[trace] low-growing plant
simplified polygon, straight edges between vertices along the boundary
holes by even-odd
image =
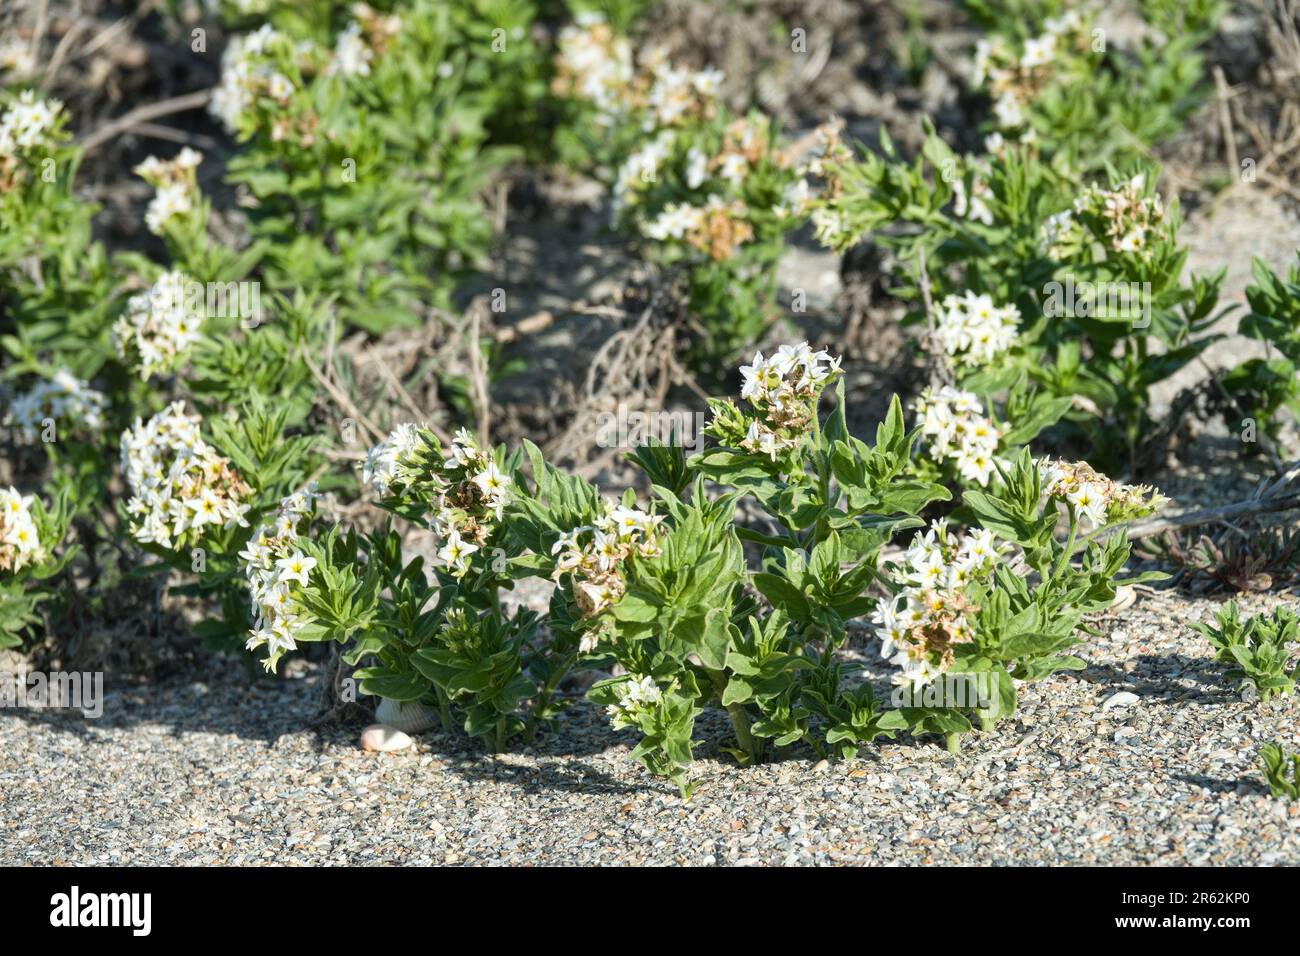
[[[925,348],[945,366],[954,385],[982,399],[985,410],[1001,402],[1021,444],[1062,419],[1088,441],[1093,459],[1107,466],[1136,463],[1142,438],[1158,430],[1149,413],[1151,389],[1197,357],[1217,336],[1209,334],[1223,273],[1180,281],[1187,251],[1177,243],[1178,211],[1159,200],[1149,170],[1125,178],[1109,169],[1110,186],[1082,186],[1043,163],[1024,147],[1005,145],[999,153],[982,159],[957,156],[929,129],[922,156],[910,163],[899,160],[888,137],[882,137],[881,153],[854,158],[834,125],[823,127],[824,146],[811,168],[822,184],[811,214],[818,238],[830,248],[846,250],[867,236],[892,249],[912,268],[911,282],[894,291],[914,306],[907,322],[928,325]]]
[[[431,576],[422,557],[406,557],[401,534],[390,525],[365,537],[332,529],[323,539],[293,545],[314,562],[290,597],[318,636],[347,642],[365,693],[429,706],[499,750],[515,735],[529,736],[560,709],[559,682],[572,667],[615,669],[588,692],[618,727],[640,732],[633,757],[689,794],[697,718],[708,707],[726,711],[735,736],[723,749],[747,765],[802,744],[820,755],[849,758],[881,735],[940,733],[952,748],[977,717],[985,730],[1015,709],[1015,683],[1083,665],[1062,652],[1079,641],[1083,615],[1110,606],[1129,550],[1119,525],[1159,505],[1151,489],[1118,485],[1081,463],[1036,462],[1026,451],[997,469],[985,492],[967,491],[955,516],[974,529],[960,541],[942,520],[912,544],[904,567],[880,560],[882,549],[901,531],[922,526],[921,512],[950,495],[942,484],[917,476],[912,451],[922,429],[907,430],[897,398],[870,446],[849,434],[838,360],[803,345],[785,347],[742,368],[741,403],[717,399],[707,431],[717,445],[688,458],[680,445],[650,444],[629,456],[647,475],[655,500],[644,508],[630,489],[615,503],[581,478],[556,470],[528,443],[526,472],[518,455],[484,451],[463,431],[445,448],[430,429],[404,424],[368,455],[363,476],[392,514],[433,530],[438,546]],[[893,710],[878,702],[870,684],[841,661],[851,622],[874,612],[887,657],[899,668]],[[555,581],[546,618],[502,612],[498,592],[531,575]],[[931,688],[940,677],[975,681],[990,698],[956,702]],[[824,417],[819,409],[822,392],[835,383],[836,403]]]
[[[723,74],[713,69],[693,71],[667,61],[658,49],[635,56],[631,41],[615,32],[599,14],[590,14],[560,31],[553,91],[572,106],[557,134],[559,155],[605,179],[610,187],[613,225],[626,229],[654,259],[684,273],[686,295],[697,332],[691,344],[691,366],[709,381],[719,382],[741,350],[756,341],[772,319],[776,264],[783,247],[783,235],[801,221],[808,185],[786,149],[778,147],[776,130],[770,120],[756,111],[742,117],[731,115],[716,96]]]
[[[147,420],[139,419],[121,436],[121,471],[131,497],[120,509],[120,522],[143,551],[159,560],[133,569],[136,577],[178,573],[187,580],[172,591],[213,601],[221,612],[195,628],[210,646],[229,650],[244,643],[254,611],[245,579],[247,555],[242,553],[252,537],[252,521],[274,513],[291,531],[310,510],[311,495],[304,506],[287,514],[283,501],[293,490],[307,487],[315,463],[312,437],[285,435],[285,410],[270,411],[261,397],[255,395],[234,414],[207,418],[188,412],[184,402],[178,400]]]
[[[1262,700],[1291,693],[1300,674],[1300,662],[1288,669],[1291,653],[1289,645],[1300,640],[1300,619],[1293,610],[1283,607],[1274,608],[1270,614],[1258,614],[1242,619],[1236,601],[1229,601],[1216,612],[1214,623],[1192,623],[1192,627],[1209,641],[1215,650],[1215,661],[1233,666],[1226,673],[1227,677],[1253,686]]]
[[[887,568],[896,597],[882,604],[874,616],[884,655],[901,669],[893,681],[902,689],[901,714],[912,732],[942,733],[950,750],[956,750],[974,715],[985,732],[1015,711],[1017,683],[1084,667],[1083,660],[1063,653],[1091,631],[1082,621],[1085,614],[1104,610],[1113,602],[1117,587],[1159,575],[1142,575],[1126,580],[1120,577],[1130,551],[1122,530],[1101,540],[1102,531],[1149,513],[1162,501],[1151,489],[1117,484],[1081,463],[1036,461],[1024,450],[999,473],[988,491],[966,490],[957,516],[980,529],[958,538],[943,519],[912,541],[903,564]],[[1065,541],[1055,537],[1064,522]]]
[[[1271,743],[1260,746],[1260,756],[1263,774],[1272,796],[1292,800],[1300,800],[1300,754],[1289,754],[1280,744]]]
[[[0,489],[0,649],[21,646],[41,622],[36,608],[54,595],[50,581],[62,571],[73,556],[75,549],[63,545],[71,515],[71,507],[66,489],[57,494],[48,508],[36,495],[24,495],[15,488]]]
[[[1144,0],[1135,6],[1145,28],[1133,45],[1117,46],[1105,15],[1054,0],[965,0],[964,4],[988,34],[977,43],[972,84],[989,96],[993,108],[986,141],[991,152],[1004,141],[1030,144],[1060,168],[1079,174],[1099,173],[1110,164],[1126,163],[1144,154],[1149,147],[1179,131],[1205,96],[1201,48],[1213,36],[1228,5],[1218,0]]]
[[[245,147],[229,164],[231,180],[247,187],[258,202],[251,215],[253,236],[266,244],[268,280],[277,288],[300,288],[337,299],[343,320],[372,332],[419,323],[428,304],[446,307],[455,282],[485,257],[492,225],[481,194],[487,181],[513,154],[507,143],[494,142],[492,125],[510,116],[527,125],[527,105],[541,95],[540,63],[528,31],[535,13],[524,0],[418,0],[393,12],[323,0],[313,0],[305,10],[278,4],[257,31],[232,38],[223,57],[222,79],[211,108]]]
[[[1292,266],[1283,276],[1273,273],[1261,259],[1253,259],[1254,282],[1245,290],[1249,311],[1237,327],[1240,334],[1260,343],[1267,349],[1267,356],[1249,358],[1222,373],[1220,380],[1232,403],[1223,409],[1229,428],[1251,437],[1252,445],[1262,435],[1278,439],[1279,413],[1285,409],[1294,418],[1300,415],[1300,265]]]

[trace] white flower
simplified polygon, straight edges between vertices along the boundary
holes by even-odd
[[[244,550],[240,552],[255,617],[246,646],[250,652],[264,646],[268,649],[263,665],[272,672],[282,654],[296,648],[296,638],[312,620],[299,605],[297,599],[297,586],[305,586],[317,560],[305,556],[298,550],[299,526],[311,519],[317,497],[314,486],[309,487],[282,499],[272,522],[258,526]]]
[[[307,585],[310,571],[316,566],[317,562],[315,558],[305,556],[297,551],[287,557],[277,560],[275,565],[282,581],[294,581],[303,586]]]
[[[181,272],[169,272],[162,275],[146,292],[130,297],[125,312],[113,325],[111,335],[118,358],[137,372],[143,381],[157,374],[174,371],[194,344],[201,339],[202,314],[193,308],[193,303],[202,300],[191,291],[203,288]]]
[[[325,69],[326,75],[365,76],[370,75],[370,63],[373,57],[373,52],[364,40],[361,25],[353,21],[341,32],[336,40],[333,56]]]
[[[0,572],[14,573],[43,558],[44,550],[32,512],[34,496],[25,496],[12,486],[7,489],[0,489]]]
[[[103,394],[91,388],[86,381],[76,378],[66,368],[58,370],[51,379],[38,382],[26,393],[15,396],[10,406],[7,421],[22,430],[31,441],[47,420],[66,423],[78,431],[94,431],[102,428],[107,399]]]
[[[982,406],[973,393],[960,391],[950,386],[945,386],[937,391],[927,388],[918,399],[915,408],[921,419],[921,430],[932,458],[937,462],[952,460],[963,477],[984,486],[995,472],[995,455],[1001,434],[984,415]]]
[[[445,539],[443,546],[438,552],[438,557],[452,569],[453,574],[462,575],[468,571],[469,566],[468,557],[481,549],[471,542],[464,541],[457,530],[452,529]]]
[[[1021,66],[1027,69],[1031,69],[1048,64],[1055,58],[1056,36],[1050,32],[1039,37],[1029,39],[1025,41],[1020,61]]]
[[[708,166],[708,156],[696,146],[691,146],[687,153],[687,161],[685,181],[688,187],[693,190],[699,188],[707,178]]]
[[[186,415],[184,402],[176,401],[146,422],[139,419],[121,435],[121,470],[132,495],[126,509],[132,517],[131,533],[138,541],[173,548],[173,539],[210,525],[245,526],[251,490],[227,460],[201,439],[198,415]]]
[[[998,97],[994,103],[994,113],[998,123],[1003,128],[1012,128],[1022,125],[1025,119],[1022,105],[1019,99],[1012,92],[1008,91]]]

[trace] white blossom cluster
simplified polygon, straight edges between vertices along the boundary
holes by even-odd
[[[95,431],[103,427],[103,413],[107,405],[107,399],[102,393],[91,388],[87,382],[78,378],[66,369],[59,369],[51,379],[38,381],[29,391],[14,398],[10,405],[8,421],[22,430],[30,441],[47,420],[69,423],[77,430]]]
[[[775,461],[781,451],[798,446],[816,412],[816,402],[822,390],[840,374],[840,359],[823,350],[815,351],[806,342],[796,345],[784,345],[768,358],[758,351],[751,364],[740,368],[742,378],[741,397],[749,402],[760,415],[751,421],[739,447]]]
[[[748,208],[741,199],[728,200],[718,195],[711,195],[702,206],[670,202],[655,219],[641,222],[641,230],[645,236],[660,241],[683,240],[691,247],[706,254],[715,261],[726,261],[732,258],[738,248],[754,236],[753,228],[747,220]]]
[[[201,417],[185,413],[185,402],[177,400],[145,422],[138,418],[133,426],[122,433],[120,444],[121,468],[131,494],[127,506],[132,536],[142,543],[152,543],[165,548],[177,547],[188,538],[196,539],[206,527],[245,526],[251,490],[228,460],[201,438]]]
[[[393,485],[411,478],[414,464],[413,455],[421,446],[419,426],[412,423],[401,423],[391,432],[388,437],[368,450],[363,465],[363,482],[379,495],[388,495]]]
[[[336,39],[333,56],[325,69],[326,75],[358,76],[368,76],[374,53],[366,41],[360,24],[352,21],[339,35]]]
[[[513,480],[503,472],[489,453],[479,448],[475,438],[465,429],[460,429],[453,438],[446,457],[440,462],[429,459],[430,448],[419,426],[407,423],[398,426],[386,439],[370,449],[363,465],[363,481],[381,495],[402,494],[413,487],[429,495],[433,502],[432,526],[442,541],[438,556],[455,576],[462,576],[469,570],[469,557],[482,549],[509,500]]]
[[[931,456],[937,462],[953,461],[961,477],[985,486],[996,470],[996,454],[1000,437],[999,429],[985,416],[983,407],[975,394],[944,385],[938,390],[926,388],[915,402],[915,410],[919,417],[923,436]]]
[[[612,190],[611,216],[616,220],[626,210],[636,205],[642,192],[658,178],[658,172],[671,158],[676,140],[676,133],[672,130],[662,130],[653,137],[646,140],[628,155],[619,169]],[[696,180],[696,188],[703,184],[703,173]]]
[[[710,113],[724,77],[721,71],[711,68],[695,71],[673,65],[661,49],[653,49],[647,58],[652,78],[647,97],[651,117],[646,120],[647,128],[677,126],[685,117]]]
[[[1011,348],[1018,338],[1020,313],[1015,305],[996,306],[990,295],[968,292],[961,296],[949,295],[944,298],[936,324],[936,333],[947,354],[966,364],[977,366],[987,365],[997,356]]]
[[[1145,176],[1140,173],[1128,181],[1108,190],[1093,185],[1074,202],[1075,214],[1090,213],[1100,217],[1104,224],[1103,230],[1112,250],[1118,252],[1140,254],[1146,251],[1149,238],[1163,219],[1164,209],[1159,195],[1144,196]]]
[[[663,518],[632,508],[607,504],[605,513],[591,525],[575,528],[564,534],[553,544],[551,552],[556,558],[556,566],[552,576],[557,581],[566,574],[571,575],[573,596],[583,617],[593,617],[616,603],[626,591],[622,564],[634,554],[649,558],[658,557],[661,553],[657,529]],[[590,633],[583,637],[581,651],[588,652],[594,648],[598,635]]]
[[[1167,501],[1165,497],[1146,485],[1129,485],[1117,482],[1097,472],[1085,462],[1068,462],[1061,460],[1041,459],[1039,466],[1045,496],[1066,502],[1072,508],[1083,529],[1097,528],[1110,523],[1130,520],[1150,514]]]
[[[0,71],[12,73],[16,77],[27,77],[35,73],[36,65],[30,42],[15,37],[12,41],[0,43]]]
[[[271,64],[261,61],[270,48],[286,38],[267,23],[253,33],[232,37],[222,57],[220,82],[214,91],[208,109],[232,132],[237,132],[243,118],[252,108],[260,96],[265,95],[280,103],[286,103],[295,91],[294,83]]]
[[[591,103],[596,109],[598,122],[607,126],[626,113],[628,96],[635,74],[632,45],[627,38],[616,35],[600,13],[592,12],[579,12],[574,23],[561,29],[558,39],[558,51],[553,89],[557,94],[571,96]]]
[[[38,99],[34,90],[24,90],[0,112],[0,174],[4,173],[6,165],[19,153],[48,147],[62,117],[62,103],[53,99]]]
[[[48,136],[56,127],[63,106],[58,100],[39,100],[33,90],[24,90],[18,96],[0,116],[0,155],[11,155],[19,151],[31,150],[48,145]]]
[[[650,676],[624,682],[615,688],[619,698],[618,702],[607,706],[606,711],[614,729],[638,726],[638,717],[658,704],[662,699],[662,692]]]
[[[203,159],[202,154],[186,145],[172,160],[164,161],[152,155],[135,167],[133,171],[155,188],[155,194],[146,211],[145,220],[147,228],[155,235],[162,235],[166,224],[173,219],[186,216],[193,212],[198,194],[196,171]]]
[[[959,538],[949,532],[945,520],[939,520],[923,534],[919,531],[905,554],[905,564],[896,577],[902,588],[892,601],[882,601],[871,617],[882,642],[881,656],[900,669],[890,678],[895,685],[919,688],[944,673],[953,664],[953,647],[974,639],[974,616],[978,610],[967,597],[966,588],[989,577],[1007,546],[998,543],[990,532],[983,530]]]
[[[42,558],[44,553],[37,528],[31,512],[34,496],[24,496],[12,486],[5,490],[0,490],[0,571],[14,573]]]
[[[239,557],[242,561],[256,620],[245,646],[251,652],[265,646],[268,652],[263,666],[273,672],[281,655],[297,648],[297,637],[312,618],[297,600],[299,589],[307,585],[310,573],[317,563],[315,559],[303,554],[299,547],[299,539],[314,514],[317,494],[313,485],[281,500],[272,523],[259,525]]]
[[[974,175],[969,196],[963,179],[959,177],[953,180],[954,202],[953,211],[958,217],[978,221],[987,226],[991,226],[995,220],[986,200],[992,196],[992,191],[985,180]]]
[[[1049,255],[1060,258],[1087,239],[1086,229],[1090,226],[1111,251],[1145,257],[1149,255],[1151,239],[1164,220],[1165,209],[1159,195],[1144,196],[1145,176],[1140,173],[1129,180],[1109,189],[1092,185],[1076,198],[1071,208],[1055,214],[1047,219],[1042,228],[1043,244]]]
[[[201,339],[201,315],[191,307],[190,294],[194,282],[182,272],[173,271],[164,274],[147,290],[128,299],[125,313],[112,326],[111,335],[117,357],[143,379],[173,371],[180,363],[193,345]]]
[[[973,79],[976,85],[987,86],[994,99],[993,109],[998,126],[1005,130],[1013,130],[1026,124],[1025,109],[1042,88],[1052,64],[1072,45],[1081,42],[1084,23],[1078,10],[1068,10],[1059,17],[1045,20],[1043,34],[1025,40],[1018,55],[1003,38],[981,39],[976,46]],[[1019,138],[1024,142],[1032,139],[1032,130],[1020,134]]]

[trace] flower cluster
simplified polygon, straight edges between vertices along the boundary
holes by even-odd
[[[714,69],[695,71],[675,66],[667,60],[665,52],[660,48],[653,48],[643,60],[643,64],[649,67],[651,75],[646,101],[655,123],[662,127],[674,127],[689,118],[710,116],[714,110],[716,98],[723,79],[722,71]]]
[[[932,458],[937,462],[953,461],[961,477],[985,486],[996,469],[996,454],[1001,435],[999,429],[985,416],[983,407],[975,394],[944,385],[937,391],[927,387],[915,402],[915,410],[920,419],[921,429]]]
[[[64,115],[61,103],[56,100],[39,100],[33,90],[24,90],[0,112],[0,192],[4,192],[16,185],[20,178],[19,156],[38,150],[49,148],[60,133]]]
[[[121,470],[132,495],[127,505],[132,536],[142,543],[152,543],[168,549],[180,546],[188,537],[196,540],[205,528],[247,525],[246,516],[252,491],[228,460],[202,439],[200,416],[186,414],[184,402],[177,400],[145,422],[139,419],[120,436]]]
[[[323,71],[325,75],[356,76],[368,76],[373,58],[384,51],[401,29],[401,18],[395,14],[381,14],[365,3],[353,3],[351,10],[354,19],[338,36],[331,56]]]
[[[103,413],[107,405],[107,399],[103,394],[91,388],[87,382],[76,377],[66,369],[59,369],[51,379],[39,381],[28,393],[16,396],[11,403],[8,420],[22,430],[28,440],[33,440],[38,430],[47,421],[72,423],[74,429],[92,431],[100,429],[103,424]]]
[[[1100,238],[1115,252],[1142,255],[1148,251],[1149,240],[1164,221],[1164,207],[1159,195],[1144,196],[1145,174],[1139,174],[1110,190],[1093,185],[1074,201],[1072,217],[1058,221],[1057,228],[1069,228],[1071,219],[1093,224]],[[1054,242],[1059,245],[1061,240],[1057,237]]]
[[[14,74],[10,79],[30,76],[36,72],[36,63],[30,43],[15,36],[13,39],[0,44],[0,71]]]
[[[412,423],[401,423],[391,432],[388,437],[368,450],[363,465],[363,482],[379,495],[388,495],[395,486],[399,487],[410,481],[415,475],[417,462],[414,456],[421,446],[420,428]]]
[[[621,565],[634,554],[649,558],[660,556],[661,550],[656,529],[663,518],[628,507],[607,505],[605,513],[591,525],[578,527],[562,535],[550,549],[557,560],[553,578],[557,581],[566,574],[571,575],[574,598],[583,617],[594,617],[617,602],[626,589]],[[582,652],[593,650],[598,636],[589,633],[583,637]]]
[[[36,524],[31,512],[34,496],[23,496],[15,488],[11,487],[6,490],[0,490],[0,571],[13,574],[26,566],[41,559],[43,552]]]
[[[1071,10],[1044,23],[1044,34],[1025,40],[1018,54],[1003,38],[981,39],[976,45],[973,82],[988,89],[994,100],[994,115],[998,126],[1008,132],[1026,125],[1026,108],[1039,94],[1050,78],[1052,65],[1068,49],[1086,49],[1087,38],[1079,11]],[[1023,130],[1017,136],[1023,141],[1032,141],[1032,130]]]
[[[597,122],[605,126],[612,125],[627,109],[627,97],[635,75],[632,46],[626,38],[616,34],[599,13],[585,12],[578,14],[575,23],[560,30],[555,76],[551,84],[554,94],[587,101],[595,107]]]
[[[840,374],[840,359],[823,350],[814,352],[806,342],[794,346],[784,345],[768,358],[757,352],[751,365],[741,367],[742,382],[741,397],[749,402],[759,415],[749,420],[744,436],[738,446],[755,454],[763,454],[775,462],[781,452],[798,447],[806,436],[809,425],[815,421],[818,399],[823,389]]]
[[[1135,519],[1151,514],[1169,500],[1150,486],[1144,485],[1133,486],[1117,482],[1091,468],[1086,462],[1068,462],[1061,460],[1042,459],[1039,463],[1045,497],[1063,501],[1071,507],[1084,528],[1094,528]]]
[[[255,620],[245,647],[252,652],[265,645],[268,653],[263,666],[273,672],[281,655],[296,648],[296,638],[312,619],[296,599],[299,589],[307,585],[309,575],[317,560],[302,554],[298,540],[312,520],[318,496],[312,486],[285,498],[280,502],[273,523],[258,526],[246,547],[239,555],[243,562]]]
[[[147,291],[130,297],[125,312],[114,324],[111,331],[114,347],[120,360],[139,375],[142,380],[175,370],[193,345],[201,339],[201,314],[192,301],[193,290],[201,287],[183,273],[174,271],[163,274]]]
[[[454,436],[445,458],[439,458],[437,440],[417,425],[408,423],[398,426],[386,439],[368,451],[363,467],[363,481],[381,495],[401,495],[416,492],[433,508],[432,526],[442,541],[438,556],[456,577],[468,573],[470,556],[484,548],[509,499],[513,480],[501,470],[493,456],[480,448],[472,435],[463,427]]]
[[[974,366],[988,365],[995,357],[1013,347],[1018,336],[1020,313],[1014,304],[997,307],[987,293],[978,295],[968,291],[963,296],[949,295],[945,297],[937,315],[936,333],[946,352],[962,363]]]
[[[898,575],[901,590],[892,601],[880,603],[872,618],[882,643],[881,656],[900,669],[892,678],[893,684],[918,688],[945,672],[953,662],[953,648],[974,639],[974,618],[979,609],[969,599],[966,589],[990,576],[1006,546],[997,542],[991,532],[983,530],[959,538],[949,532],[945,520],[939,520],[924,534],[918,532],[905,555],[905,566]]]
[[[748,210],[744,202],[738,199],[728,201],[719,196],[710,196],[703,206],[671,203],[654,220],[642,223],[641,229],[646,236],[657,240],[684,239],[693,248],[708,255],[713,261],[725,261],[733,258],[738,247],[753,238],[753,228],[745,218]]]
[[[992,196],[992,190],[984,179],[976,175],[972,180],[969,197],[963,178],[956,178],[953,182],[954,200],[953,211],[956,216],[966,219],[978,221],[987,226],[991,226],[995,220],[986,200]]]
[[[196,171],[203,158],[202,154],[186,146],[172,160],[164,161],[152,155],[136,166],[133,171],[155,188],[156,192],[147,209],[145,217],[146,226],[154,235],[162,235],[167,223],[175,218],[187,216],[194,211],[198,190]]]
[[[220,82],[214,91],[208,109],[232,132],[237,132],[245,115],[251,110],[259,98],[265,96],[282,105],[288,101],[295,91],[294,83],[265,58],[273,46],[288,41],[269,24],[265,24],[252,34],[233,37],[227,46],[222,58]]]
[[[607,706],[606,710],[614,729],[634,728],[639,726],[638,718],[659,703],[662,698],[662,692],[651,677],[647,676],[639,679],[634,678],[617,685],[618,702]]]

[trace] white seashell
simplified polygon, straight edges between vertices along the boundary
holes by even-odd
[[[1110,610],[1116,612],[1124,610],[1131,606],[1135,602],[1136,596],[1136,592],[1131,585],[1122,585],[1116,589],[1116,596],[1112,603]]]
[[[375,714],[377,720],[388,727],[409,733],[418,733],[431,728],[439,723],[439,713],[437,709],[418,701],[401,702],[383,697],[377,707]]]
[[[1135,694],[1126,691],[1122,691],[1114,694],[1108,698],[1102,705],[1103,712],[1114,708],[1127,706],[1139,702],[1140,698]]]
[[[402,750],[411,746],[413,741],[406,733],[381,724],[373,724],[366,727],[361,736],[361,745],[364,750],[374,752],[392,752]]]

